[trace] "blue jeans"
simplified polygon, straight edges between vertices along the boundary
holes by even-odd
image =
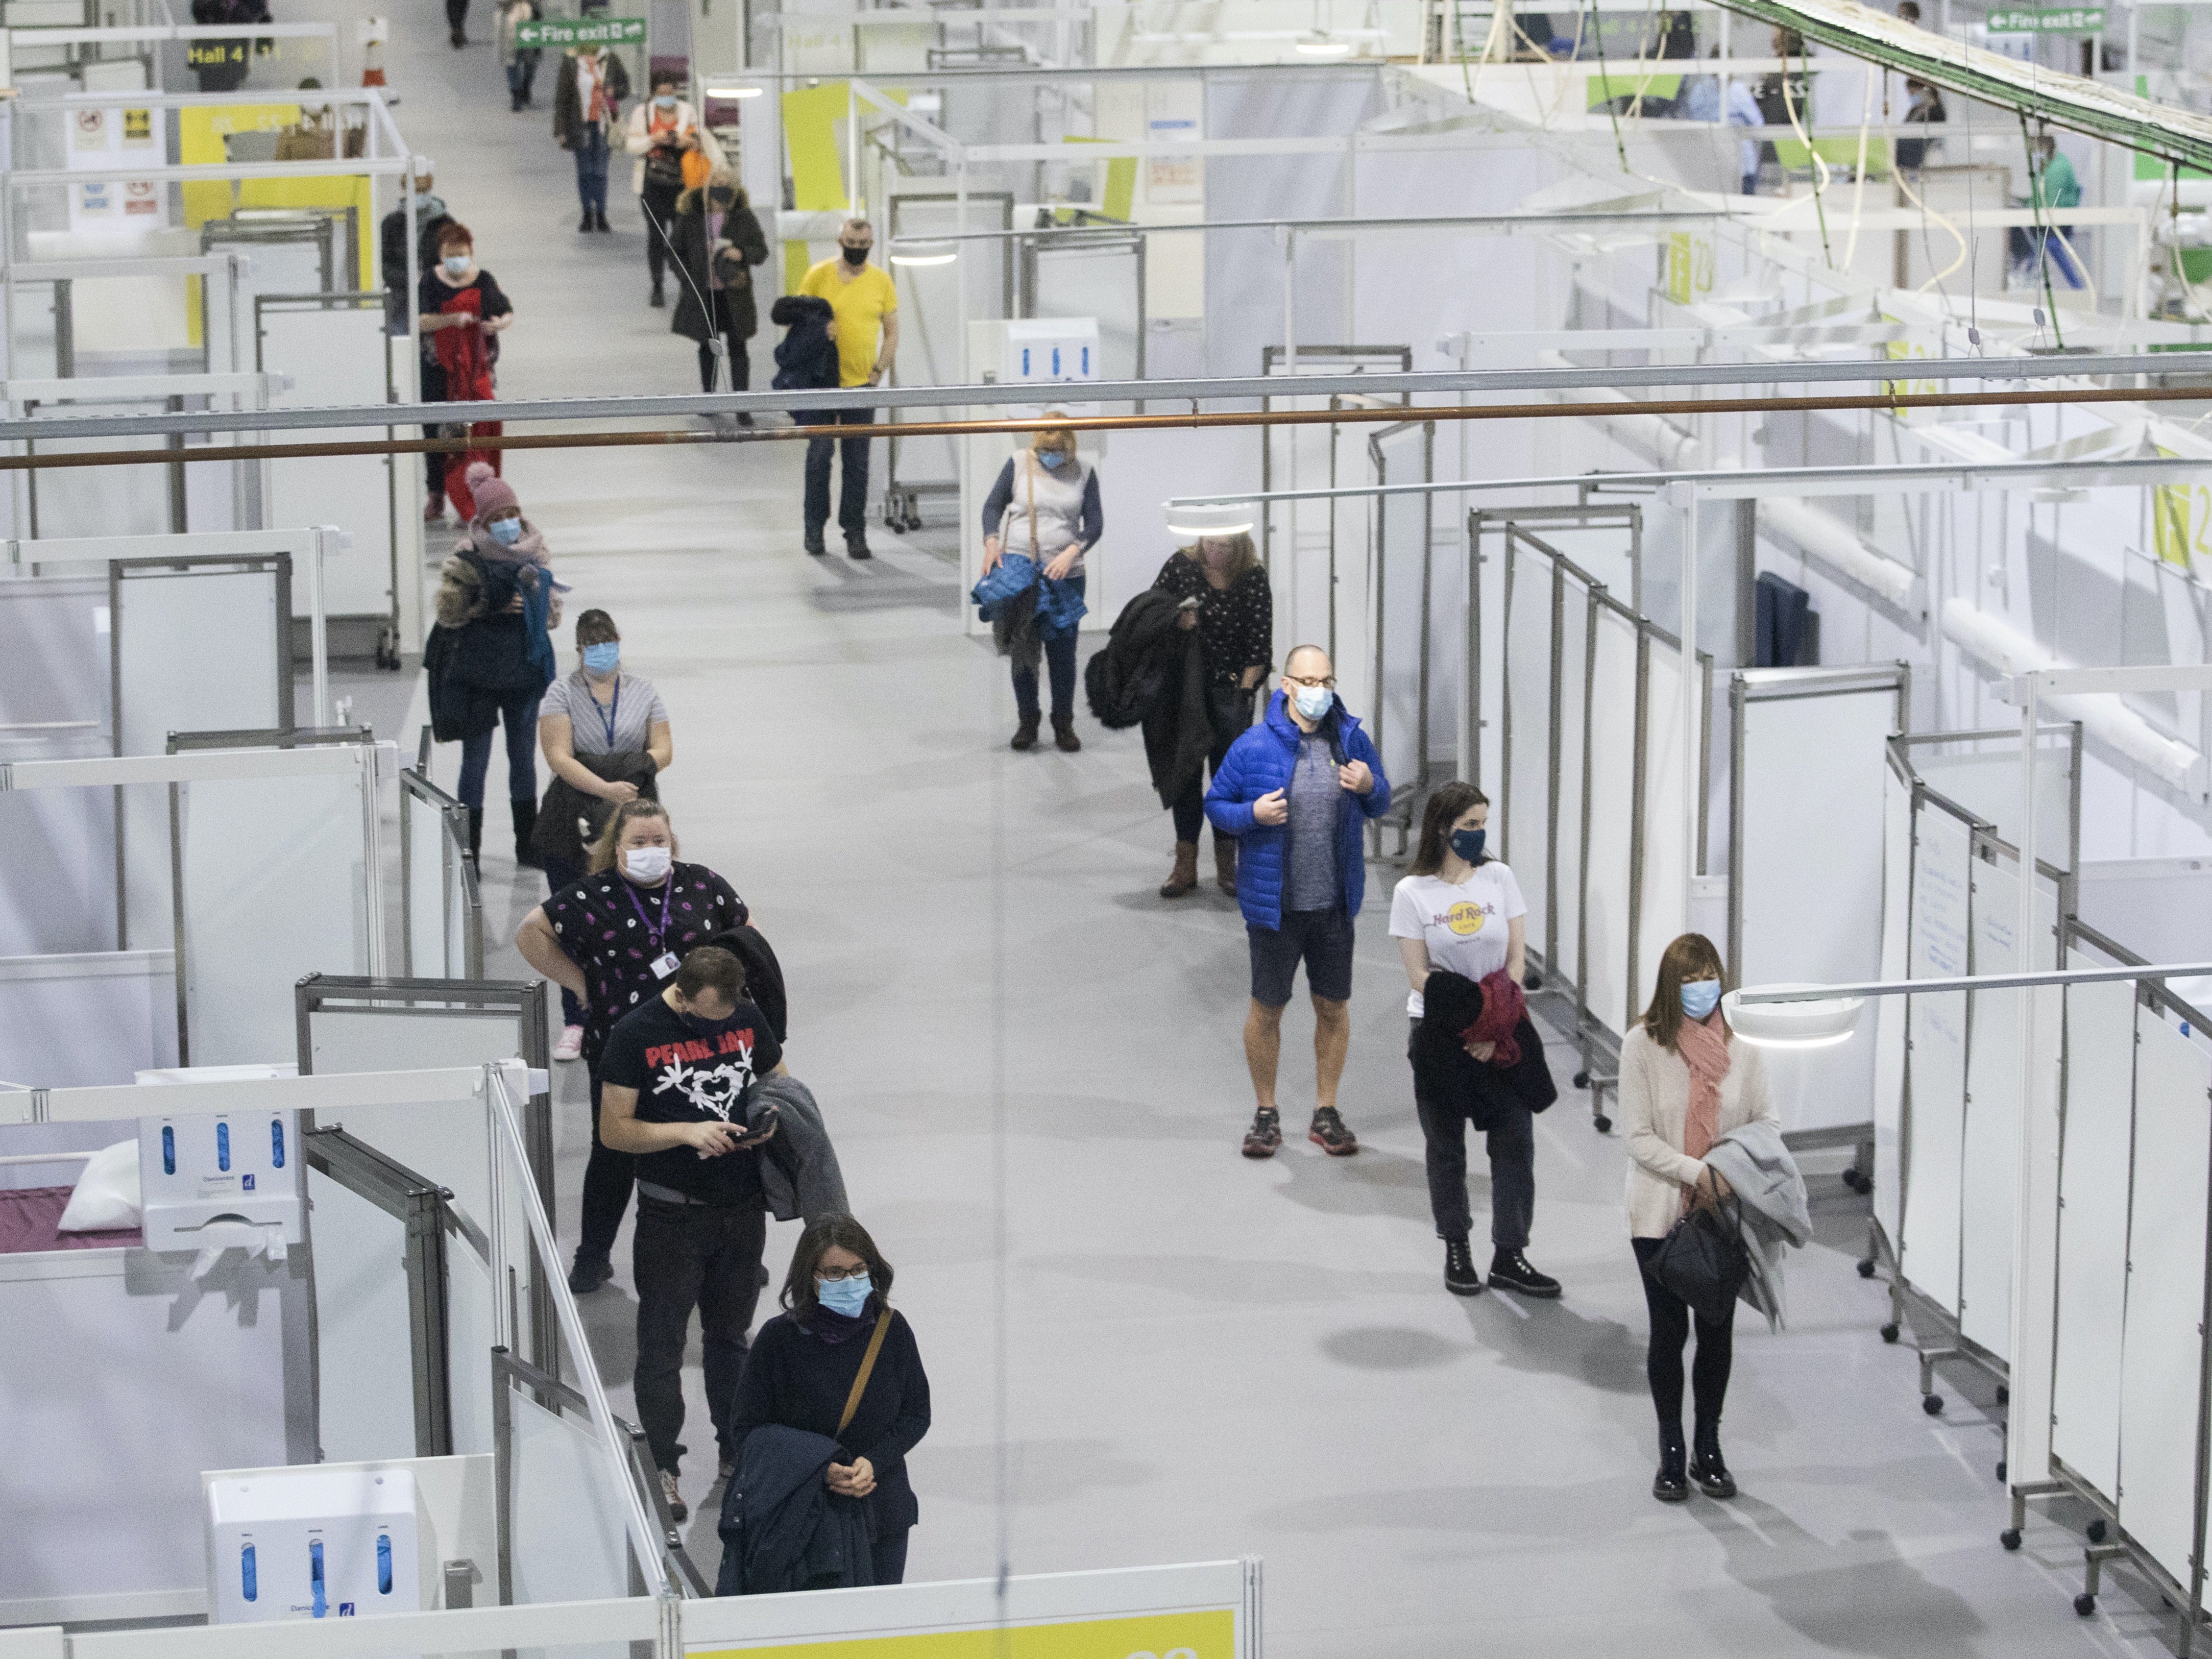
[[[607,136],[593,123],[586,126],[577,149],[574,152],[580,201],[584,210],[604,216],[606,207],[609,156]]]
[[[809,423],[850,425],[862,429],[859,436],[842,439],[817,438],[809,440],[805,463],[804,527],[809,541],[820,538],[830,515],[830,481],[833,449],[839,451],[842,475],[837,517],[841,528],[848,540],[864,536],[866,528],[870,437],[866,429],[875,420],[872,408],[813,411],[803,417]]]
[[[1078,629],[1072,628],[1059,635],[1040,633],[1039,637],[1049,683],[1052,714],[1056,719],[1073,714],[1077,672]],[[1039,716],[1038,678],[1034,670],[1016,666],[1011,672],[1018,714],[1024,720]],[[1078,571],[1063,580],[1079,597],[1085,588],[1085,573]]]
[[[536,801],[535,760],[539,692],[516,695],[500,702],[500,719],[505,727],[510,800],[517,802]],[[482,809],[493,738],[492,729],[462,738],[462,763],[457,793],[464,805]]]

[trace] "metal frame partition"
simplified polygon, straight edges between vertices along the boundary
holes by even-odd
[[[1414,721],[1415,770],[1409,778],[1392,777],[1392,804],[1387,814],[1368,824],[1374,849],[1379,854],[1383,826],[1396,828],[1398,856],[1404,857],[1408,836],[1428,793],[1432,639],[1434,540],[1433,495],[1419,495],[1420,571]],[[1393,499],[1376,495],[1370,502],[1374,568],[1371,579],[1374,617],[1374,695],[1370,708],[1370,734],[1379,753],[1383,753],[1388,716],[1389,556],[1392,546],[1388,528]],[[1390,483],[1387,445],[1409,434],[1419,434],[1421,482],[1433,480],[1437,422],[1432,420],[1408,420],[1370,433],[1366,448],[1378,487]]]
[[[1977,1173],[1968,1146],[1976,1139],[1966,1120],[1973,1101],[1977,993],[1948,993],[1961,1000],[1957,1009],[1929,1007],[1923,997],[1907,995],[1899,1164],[1900,1237],[1887,1241],[1878,1223],[1872,1227],[1869,1255],[1858,1264],[1862,1277],[1873,1277],[1888,1258],[1890,1317],[1879,1332],[1885,1343],[1899,1342],[1910,1314],[1916,1328],[1932,1326],[1937,1343],[1917,1347],[1918,1383],[1924,1409],[1933,1416],[1944,1409],[1936,1387],[1936,1366],[1956,1359],[1984,1374],[2008,1398],[2011,1362],[1966,1331],[1968,1258],[1972,1247],[1965,1191]],[[1911,860],[1907,913],[1906,978],[1999,971],[1979,960],[1978,935],[1984,921],[2003,925],[2009,938],[2014,916],[2010,900],[1986,912],[1973,902],[1972,877],[1978,866],[2019,867],[2020,848],[2001,834],[1997,824],[1929,785],[1911,763],[1911,749],[1944,743],[2019,742],[2018,730],[1901,734],[1889,743],[1890,766],[1909,791]],[[1935,1099],[1916,1097],[1916,1079],[1930,1077],[1936,1055],[1955,1041],[1961,1129],[1950,1169],[1961,1191],[1939,1194],[1928,1184],[1946,1172],[1916,1167],[1915,1149]],[[1957,1206],[1955,1260],[1937,1266],[1953,1288],[1948,1297],[1911,1280],[1916,1182],[1926,1201]],[[1955,893],[1929,884],[1922,851],[1923,807],[1955,823],[1964,832],[1967,879]],[[2052,884],[2057,939],[2076,929],[2076,872],[2038,857],[2037,878]],[[2067,738],[2071,752],[2069,867],[2077,859],[2082,728],[2077,724],[2039,727],[2039,737]],[[2002,1031],[1990,1051],[2001,1061],[2017,1054],[2018,1035]],[[2009,1224],[1996,1243],[2009,1264],[2014,1245]],[[2011,1104],[2021,1121],[2028,1115],[2029,1103],[2022,1097]],[[2015,1089],[2024,1097],[2032,1080],[2021,1078]]]
[[[413,816],[417,810],[435,814],[440,823],[440,915],[448,930],[457,914],[462,921],[460,975],[471,982],[483,981],[484,971],[483,902],[476,867],[466,856],[469,809],[434,784],[418,769],[404,769],[398,775],[400,823],[402,970],[410,976],[431,977],[418,972],[414,883],[416,879]],[[452,976],[453,939],[448,931],[441,941],[437,965]]]
[[[2178,1653],[2188,1659],[2204,1620],[2208,1523],[2212,1523],[2212,1139],[2201,1109],[2166,1123],[2146,1121],[2143,1020],[2178,1022],[2182,1036],[2212,1027],[2203,1013],[2173,994],[2161,977],[2066,987],[2060,1089],[2059,1266],[2053,1302],[2052,1480],[2014,1485],[2004,1548],[2019,1549],[2030,1497],[2074,1498],[2091,1510],[2076,1613],[2093,1613],[2105,1566],[2124,1559],[2148,1578],[2178,1618]],[[2169,1468],[2179,1448],[2154,1431],[2138,1452],[2127,1429],[2130,1407],[2153,1416],[2160,1407],[2193,1426],[2186,1493],[2177,1489]],[[2083,946],[2117,967],[2148,967],[2146,959],[2070,916],[2059,927],[2067,955]],[[2127,988],[2126,1060],[2107,1054],[2094,1027],[2098,994]],[[2146,1281],[2179,1274],[2185,1296],[2180,1322],[2135,1305],[2159,1300]],[[2066,1205],[2069,1176],[2086,1188],[2110,1182],[2123,1202],[2101,1217],[2087,1190]],[[2145,1236],[2179,1218],[2185,1230],[2179,1255]],[[2112,1446],[2091,1450],[2076,1420],[2087,1417],[2108,1431]],[[2094,1328],[2072,1331],[2083,1350],[2068,1367],[2063,1341],[2075,1317]],[[2071,1091],[2077,1060],[2098,1074],[2079,1103]],[[2098,1472],[2068,1462],[2057,1443],[2063,1435],[2078,1463],[2109,1449]],[[2168,1156],[2190,1139],[2198,1160]],[[2189,1197],[2205,1212],[2190,1233]],[[2137,1343],[2152,1350],[2146,1362],[2130,1365]],[[2110,1073],[2127,1066],[2124,1097]],[[2174,1522],[2185,1522],[2186,1536],[2176,1540]]]
[[[1499,518],[1504,540],[1500,788],[1495,811],[1501,850],[1509,861],[1516,855],[1514,766],[1516,732],[1511,660],[1516,638],[1513,614],[1518,550],[1524,547],[1549,565],[1543,775],[1548,779],[1542,830],[1543,944],[1529,939],[1526,956],[1540,981],[1530,1000],[1558,1004],[1584,1063],[1572,1081],[1590,1091],[1593,1126],[1601,1133],[1612,1127],[1604,1101],[1616,1082],[1620,1044],[1638,1008],[1642,980],[1650,777],[1647,739],[1653,712],[1650,651],[1654,643],[1680,653],[1680,639],[1614,596],[1607,585],[1510,518]],[[1597,764],[1601,628],[1608,617],[1634,630],[1632,731],[1626,820],[1626,903],[1607,923],[1620,938],[1621,1002],[1607,1011],[1593,1008],[1591,884]],[[1569,632],[1566,614],[1571,586],[1581,589],[1585,615],[1579,641],[1579,765],[1574,772],[1572,962],[1562,922],[1563,784],[1567,757]],[[1698,732],[1699,776],[1710,773],[1710,723]],[[1481,719],[1480,658],[1467,691],[1478,723]],[[1703,791],[1699,791],[1698,844],[1686,850],[1695,868],[1703,868]],[[1694,657],[1710,706],[1712,659],[1700,651]],[[1469,638],[1480,640],[1480,581],[1476,581]],[[1613,941],[1599,940],[1599,954],[1610,956]]]

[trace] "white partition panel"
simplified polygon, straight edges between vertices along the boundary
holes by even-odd
[[[1636,624],[1610,606],[1601,610],[1589,696],[1592,716],[1589,868],[1584,934],[1589,955],[1588,1004],[1590,1013],[1611,1032],[1624,1033],[1641,1006],[1640,987],[1631,981],[1629,942],[1634,893],[1631,875],[1637,765],[1638,635]]]
[[[1421,776],[1425,757],[1421,752],[1424,625],[1434,559],[1430,548],[1431,532],[1439,528],[1436,499],[1425,494],[1376,497],[1370,504],[1370,532],[1377,567],[1370,590],[1380,615],[1366,641],[1378,654],[1370,725],[1377,729],[1379,750],[1394,787],[1412,790]],[[1369,475],[1379,483],[1397,484],[1425,481],[1431,477],[1434,427],[1423,423],[1384,428],[1368,440]]]
[[[1558,921],[1554,930],[1557,971],[1570,982],[1585,983],[1585,964],[1582,953],[1580,873],[1584,861],[1583,809],[1591,708],[1588,696],[1592,611],[1604,608],[1583,584],[1571,580],[1565,587],[1559,640],[1559,698],[1553,718],[1558,729],[1559,758],[1556,772]]]
[[[165,753],[170,732],[282,730],[293,725],[291,580],[288,560],[272,560],[259,568],[161,568],[118,562],[113,586],[118,733],[116,754],[144,755]]]
[[[1638,944],[1629,965],[1632,1003],[1641,1003],[1654,981],[1658,961],[1667,945],[1687,929],[1686,898],[1689,878],[1695,867],[1696,848],[1689,840],[1685,815],[1689,782],[1683,766],[1681,653],[1646,627],[1647,659],[1645,672],[1645,780],[1642,812],[1644,836]]]
[[[1899,726],[1900,672],[1774,668],[1734,674],[1729,962],[1740,984],[1863,982],[1879,976],[1882,937],[1887,743]],[[1869,1020],[1841,1046],[1813,1051],[1778,1051],[1767,1057],[1770,1088],[1786,1130],[1828,1129],[1869,1123],[1874,1115],[1876,1032]]]
[[[1966,1053],[1966,994],[1918,994],[1911,998],[1907,1073],[1910,1105],[1905,1164],[1911,1172],[1901,1217],[1900,1259],[1905,1278],[1942,1308],[1956,1309],[1960,1284],[1960,1195]],[[1917,816],[1911,940],[1911,978],[1961,976],[1972,971],[1969,911],[1971,836],[1966,826],[1945,812],[1923,805]]]
[[[99,576],[45,576],[0,580],[0,763],[104,756],[112,753],[110,597],[104,572]],[[86,790],[46,793],[0,793],[0,957],[112,950],[117,945],[112,798]]]
[[[628,1547],[620,1496],[610,1488],[602,1454],[586,1424],[539,1406],[526,1392],[512,1392],[513,1448],[510,1553],[517,1605],[625,1596],[630,1594]],[[532,1659],[629,1659],[626,1644],[613,1643],[519,1650]]]
[[[1500,854],[1513,870],[1526,903],[1525,939],[1531,948],[1548,953],[1555,934],[1554,919],[1547,914],[1550,803],[1553,777],[1547,728],[1552,708],[1553,570],[1552,563],[1510,544],[1506,552],[1504,702],[1496,732],[1505,749]]]
[[[377,916],[373,794],[378,750],[359,746],[343,751],[351,766],[284,779],[205,780],[180,786],[174,793],[185,1004],[181,1046],[187,1064],[284,1063],[296,1050],[291,988],[308,972],[368,974],[381,967],[373,940]]]
[[[2133,1200],[2130,1207],[2127,1307],[2120,1380],[2121,1431],[2118,1493],[2120,1525],[2179,1583],[2187,1585],[2197,1547],[2195,1508],[2196,1457],[2202,1411],[2208,1176],[2212,1170],[2212,1054],[2202,1032],[2188,1034],[2169,1015],[2146,1007],[2138,1011]]]
[[[351,545],[327,561],[324,574],[325,611],[331,617],[391,616],[395,609],[395,532],[392,458],[372,455],[289,459],[267,463],[265,521],[273,524],[331,524],[352,537]],[[270,407],[374,404],[388,402],[393,390],[386,355],[390,343],[380,304],[280,299],[264,295],[255,307],[259,332],[256,368],[291,376],[290,389],[270,396]],[[380,441],[390,434],[381,427],[326,430],[319,435],[326,442],[354,438]]]
[[[139,1070],[177,1066],[177,1007],[173,953],[167,951],[129,951],[0,958],[0,1079],[43,1088],[131,1084]]]
[[[2019,1210],[2019,1168],[2025,1107],[2020,1071],[2021,990],[1972,992],[1961,1158],[1960,1291],[1956,1311],[1964,1336],[2000,1358],[2010,1358],[2015,1221]],[[2019,902],[2016,877],[2008,867],[1977,859],[1970,884],[1974,972],[2001,974],[2053,967],[2051,945],[2057,919],[2056,897],[2042,882],[2037,893],[2038,945],[2024,964],[2015,940]],[[2045,1012],[2036,1020],[2038,1097],[2047,1100],[2057,1059],[2058,1019]]]
[[[2116,1492],[2119,1478],[2122,1344],[2128,1286],[2128,1241],[2135,1062],[2135,985],[2123,982],[2073,986],[2065,994],[2066,1100],[2061,1169],[2051,1450],[2067,1467],[2103,1494]],[[2077,950],[2070,953],[2069,968],[2108,965]]]
[[[1893,1250],[1900,1234],[1902,1197],[1902,1145],[1909,1010],[1903,998],[1880,998],[1875,1007],[1874,1217]],[[1883,892],[1880,979],[1905,978],[1909,973],[1912,851],[1911,791],[1893,767],[1885,767],[1883,776]]]
[[[405,1254],[406,1224],[311,1166],[307,1172],[317,1330],[319,1440],[325,1462],[412,1457],[416,1450],[414,1384]]]
[[[521,1043],[514,1012],[416,1006],[407,1008],[321,1006],[308,1018],[308,1068],[313,1075],[422,1066],[472,1066],[515,1058]],[[452,1190],[453,1206],[477,1234],[488,1231],[492,1221],[491,1127],[488,1106],[474,1101],[465,1105],[407,1106],[380,1109],[345,1124],[348,1132],[396,1162]],[[494,1290],[487,1261],[469,1239],[453,1239],[447,1247],[453,1433],[456,1452],[489,1451],[494,1444],[489,1352],[495,1340]],[[529,1352],[532,1257],[520,1250],[513,1261],[517,1352]],[[528,1237],[520,1194],[508,1190],[507,1224],[512,1239]],[[410,1392],[394,1408],[407,1411],[406,1444],[414,1443]]]

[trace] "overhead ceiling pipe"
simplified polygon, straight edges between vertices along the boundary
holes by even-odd
[[[2201,750],[2157,731],[2116,694],[2045,695],[2040,705],[2063,718],[2080,720],[2085,731],[2172,787],[2201,800],[2207,793],[2207,762]],[[2064,667],[2051,653],[2004,621],[1955,596],[1945,600],[1942,616],[1942,634],[1966,653],[2003,678]]]

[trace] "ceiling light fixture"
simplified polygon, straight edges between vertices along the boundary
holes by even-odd
[[[1297,40],[1294,49],[1300,54],[1315,57],[1341,57],[1350,55],[1355,48],[1351,41],[1334,39],[1324,31]]]
[[[762,95],[765,88],[757,86],[711,87],[705,89],[704,95],[709,98],[732,100],[751,98]]]
[[[1817,990],[1819,986],[1804,983],[1777,983],[1729,992],[1721,1000],[1723,1016],[1735,1035],[1756,1046],[1798,1049],[1825,1048],[1845,1042],[1852,1036],[1864,999],[1856,996],[1830,997],[1783,1002],[1743,1002],[1747,990],[1757,993]]]
[[[951,264],[958,258],[957,247],[945,241],[917,240],[910,242],[903,241],[894,244],[889,258],[893,265],[915,267],[938,266]]]
[[[1256,521],[1249,504],[1222,503],[1188,505],[1170,503],[1166,507],[1167,527],[1172,534],[1198,538],[1216,538],[1249,534]]]

